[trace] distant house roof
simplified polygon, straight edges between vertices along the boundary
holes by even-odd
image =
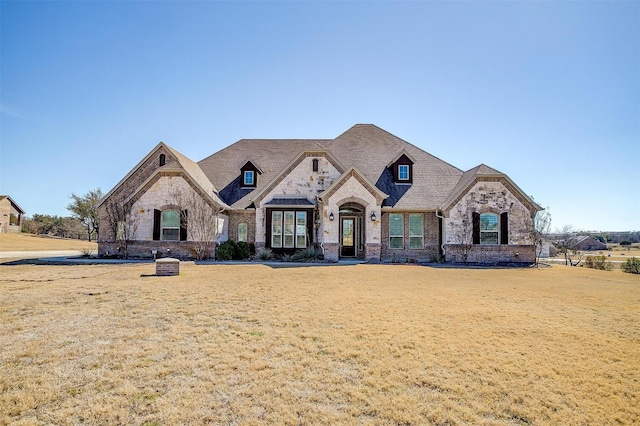
[[[0,195],[0,201],[4,199],[8,199],[14,209],[18,211],[19,214],[25,214],[25,212],[10,196],[6,195]]]

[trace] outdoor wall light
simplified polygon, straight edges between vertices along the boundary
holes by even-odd
[[[332,211],[329,216],[329,220],[332,221],[334,220],[334,215]]]
[[[372,212],[371,215],[371,221],[375,221],[376,220],[376,216],[375,212]]]

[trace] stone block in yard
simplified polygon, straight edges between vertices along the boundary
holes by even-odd
[[[180,261],[174,258],[162,258],[156,260],[156,276],[168,276],[179,275],[179,271]]]

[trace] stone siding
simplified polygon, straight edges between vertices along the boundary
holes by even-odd
[[[380,257],[383,262],[404,262],[408,261],[427,262],[434,262],[440,260],[439,231],[439,220],[434,212],[397,212],[404,215],[404,249],[393,249],[389,248],[389,214],[394,212],[388,212],[384,211],[382,215],[382,242],[380,250]],[[424,237],[422,249],[409,249],[409,214],[416,213],[423,214],[423,227]]]
[[[466,261],[465,263],[464,255],[465,245],[445,245],[446,254],[445,258],[446,262],[459,263],[492,264],[516,264],[520,263],[525,264],[530,264],[535,262],[535,254],[533,245],[473,245],[469,248]]]
[[[155,258],[159,258],[172,257],[182,259],[195,259],[194,243],[189,241],[130,241],[127,248],[129,258],[152,259],[154,258],[153,250],[157,251],[156,252]],[[120,257],[122,253],[119,242],[104,242],[99,243],[98,255],[109,257]],[[215,258],[215,251],[216,243],[213,241],[210,245],[208,258],[212,259]]]

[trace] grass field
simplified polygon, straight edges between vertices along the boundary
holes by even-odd
[[[180,277],[155,277],[153,264],[72,266],[0,265],[0,424],[341,424],[525,425],[532,424],[634,424],[640,417],[640,276],[560,266],[537,269],[460,269],[397,265],[373,265],[272,268],[261,265],[198,265],[182,263]]]
[[[16,234],[0,233],[0,251],[35,251],[58,250],[82,250],[90,248],[97,252],[97,243],[79,240],[57,238],[27,234]]]

